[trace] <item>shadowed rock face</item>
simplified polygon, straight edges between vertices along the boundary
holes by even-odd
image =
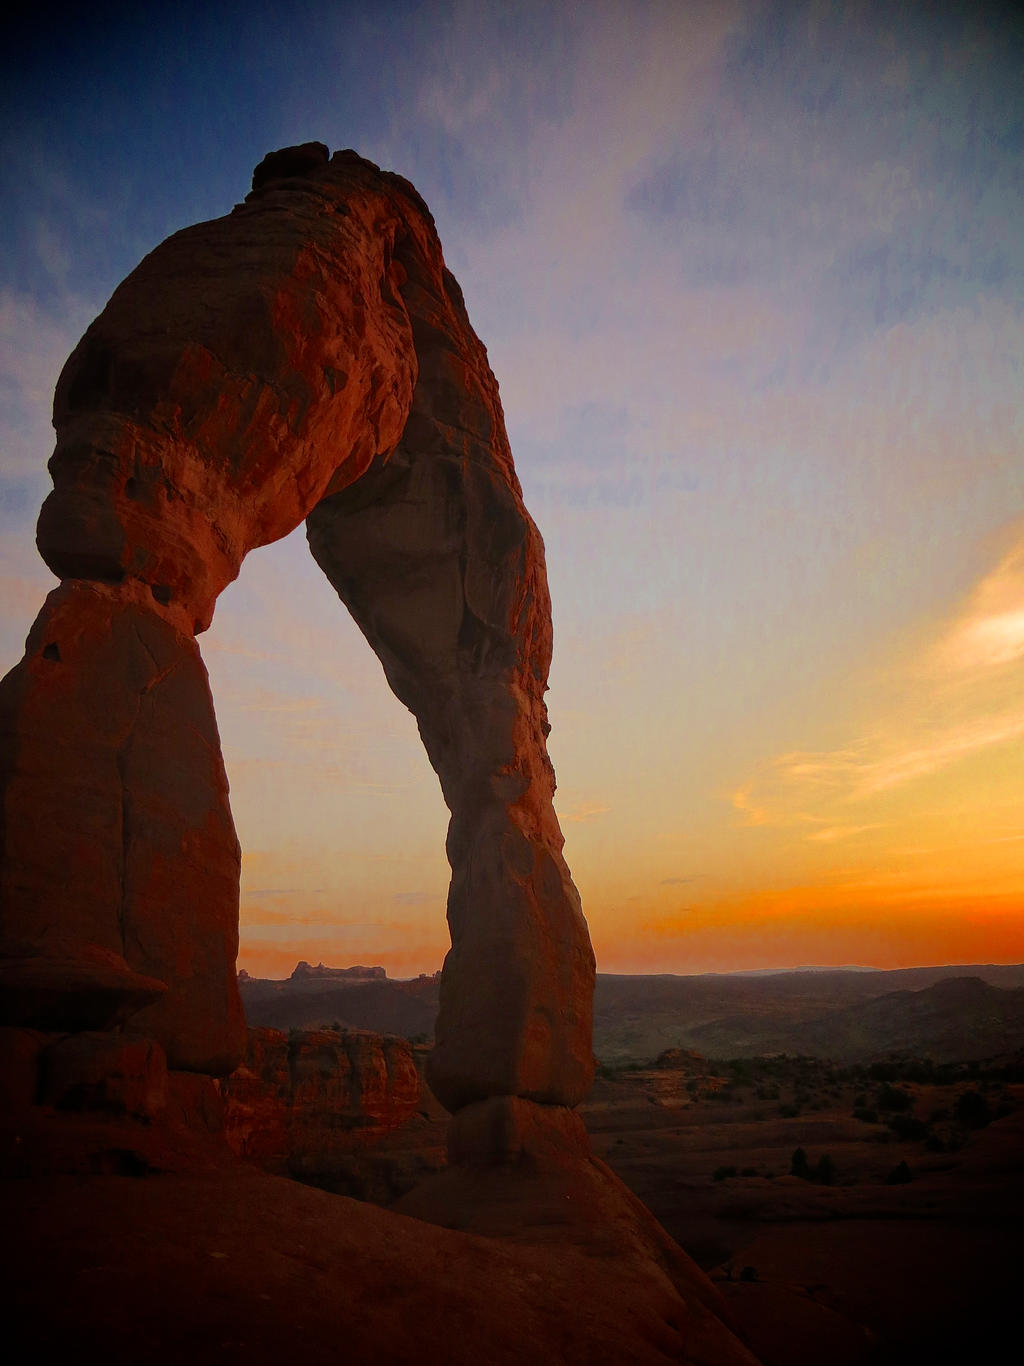
[[[195,641],[248,550],[284,536],[307,517],[311,549],[381,660],[391,688],[414,713],[449,807],[451,951],[445,965],[431,1086],[451,1110],[498,1095],[572,1107],[590,1084],[593,956],[553,809],[544,694],[552,642],[542,540],[525,509],[509,450],[495,381],[443,257],[431,217],[411,185],[350,154],[310,144],[270,155],[255,172],[253,193],[227,217],[179,232],[149,255],[118,289],[69,359],[56,390],[53,489],[38,521],[39,552],[63,583],[44,603],[21,662],[0,685],[0,782],[3,792],[0,983],[11,1024],[33,1024],[42,1009],[32,983],[60,975],[39,966],[105,957],[103,1010],[114,1020],[146,1003],[131,1026],[161,1042],[171,1067],[224,1075],[240,1061],[245,1036],[236,983],[238,855],[207,677]],[[44,1007],[72,1029],[75,1004],[55,1010],[48,996]]]
[[[271,1172],[284,1172],[322,1185],[353,1151],[371,1145],[386,1133],[403,1125],[420,1109],[421,1087],[409,1041],[364,1031],[297,1031],[288,1036],[273,1029],[249,1029],[244,1064],[222,1083],[227,1141],[235,1152]]]

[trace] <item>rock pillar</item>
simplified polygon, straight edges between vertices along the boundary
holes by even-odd
[[[453,874],[447,908],[452,944],[442,975],[440,1012],[428,1074],[433,1091],[452,1112],[490,1097],[521,1097],[548,1105],[575,1106],[592,1080],[591,1022],[594,960],[579,898],[562,855],[563,840],[553,808],[554,778],[545,743],[549,728],[544,700],[551,654],[551,617],[542,540],[524,505],[509,449],[496,382],[467,316],[459,287],[424,234],[412,229],[395,253],[408,275],[400,290],[411,320],[419,370],[411,413],[398,449],[348,489],[324,500],[307,519],[311,550],[380,658],[390,686],[414,714],[452,815],[446,847]]]
[[[398,297],[392,245],[402,221],[378,171],[350,155],[333,164],[321,144],[269,156],[255,174],[253,194],[229,216],[176,233],[149,255],[119,287],[72,354],[58,382],[53,412],[58,442],[49,466],[54,484],[37,525],[39,552],[63,584],[45,604],[28,640],[25,658],[0,685],[0,782],[4,865],[0,880],[0,1015],[6,1023],[86,1029],[150,1002],[131,1023],[163,1044],[172,1067],[219,1074],[236,1067],[245,1044],[236,980],[239,856],[207,678],[194,637],[209,625],[218,593],[236,576],[246,552],[291,532],[330,487],[353,480],[399,440],[409,408],[416,369],[410,327]]]

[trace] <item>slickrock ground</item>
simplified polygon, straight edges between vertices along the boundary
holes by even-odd
[[[17,1238],[9,1240],[4,1279],[11,1309],[5,1327],[11,1337],[31,1345],[36,1359],[89,1355],[115,1366],[216,1363],[388,1366],[413,1360],[432,1366],[524,1366],[528,1363],[571,1363],[576,1366],[655,1366],[678,1361],[710,1366],[748,1366],[754,1360],[719,1328],[719,1342],[710,1342],[698,1305],[693,1323],[665,1274],[651,1258],[643,1273],[587,1249],[511,1243],[442,1228],[273,1177],[237,1170],[202,1176],[105,1177],[17,1183],[5,1204]]]
[[[0,1072],[6,1088],[0,1134],[0,1187],[7,1228],[1,1269],[10,1307],[7,1332],[47,1359],[84,1351],[114,1366],[154,1363],[352,1363],[509,1363],[756,1366],[756,1361],[724,1324],[726,1301],[611,1172],[592,1157],[581,1125],[571,1112],[505,1097],[467,1107],[454,1127],[453,1167],[411,1191],[408,1216],[267,1174],[238,1159],[229,1142],[260,1132],[253,1090],[303,1157],[338,1161],[354,1120],[373,1118],[381,1131],[412,1105],[417,1088],[409,1045],[363,1034],[346,1038],[332,1031],[287,1037],[254,1030],[248,1067],[230,1083],[226,1116],[221,1082],[168,1068],[161,1048],[143,1036],[99,1031],[70,1034],[0,1028]],[[436,1100],[416,1097],[434,1118],[417,1114],[391,1138],[422,1122],[437,1136]]]
[[[261,1173],[238,1162],[217,1133],[214,1113],[201,1125],[197,1107],[180,1104],[156,1123],[95,1114],[63,1116],[36,1106],[35,1128],[2,1134],[8,1171],[26,1154],[22,1177],[3,1183],[7,1224],[2,1273],[10,1307],[5,1330],[44,1360],[72,1353],[120,1366],[222,1363],[387,1366],[415,1359],[430,1366],[518,1366],[538,1362],[572,1366],[757,1365],[714,1314],[727,1311],[710,1281],[672,1245],[647,1213],[599,1163],[576,1161],[539,1168],[528,1159],[468,1175],[467,1204],[453,1216],[472,1228],[450,1229]],[[64,1171],[87,1151],[91,1157],[72,1174]],[[33,1174],[46,1155],[53,1173]]]

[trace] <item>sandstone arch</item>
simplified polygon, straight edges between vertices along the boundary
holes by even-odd
[[[551,636],[542,541],[524,506],[508,446],[495,381],[442,255],[430,213],[411,185],[354,155],[310,144],[269,155],[255,172],[252,194],[227,217],[174,234],[125,279],[72,354],[57,386],[52,491],[39,517],[38,548],[62,584],[47,598],[28,639],[25,658],[0,684],[0,783],[3,793],[0,923],[4,1022],[49,1028],[106,1029],[126,1019],[164,1045],[171,1067],[222,1075],[239,1060],[243,1025],[235,978],[239,859],[209,687],[194,636],[209,624],[218,592],[237,575],[244,554],[307,521],[311,549],[380,658],[392,689],[413,712],[450,809],[451,949],[445,964],[432,1083],[451,1111],[495,1095],[572,1107],[589,1086],[593,957],[554,811],[544,700]]]

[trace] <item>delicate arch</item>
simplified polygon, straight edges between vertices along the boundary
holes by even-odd
[[[56,390],[53,490],[39,517],[39,552],[61,580],[34,623],[23,661],[0,683],[0,779],[4,796],[0,914],[8,1022],[100,1029],[127,1017],[164,1044],[171,1066],[223,1074],[239,1060],[243,1023],[235,979],[239,858],[208,682],[195,640],[248,550],[284,536],[306,517],[313,553],[379,656],[392,689],[414,713],[449,807],[451,951],[446,960],[431,1082],[450,1110],[493,1095],[574,1106],[589,1085],[593,955],[553,809],[544,693],[550,656],[550,614],[541,538],[524,507],[507,442],[496,384],[442,255],[430,213],[411,186],[354,155],[311,144],[269,155],[255,172],[252,194],[229,215],[170,237],[124,281],[70,358]]]

